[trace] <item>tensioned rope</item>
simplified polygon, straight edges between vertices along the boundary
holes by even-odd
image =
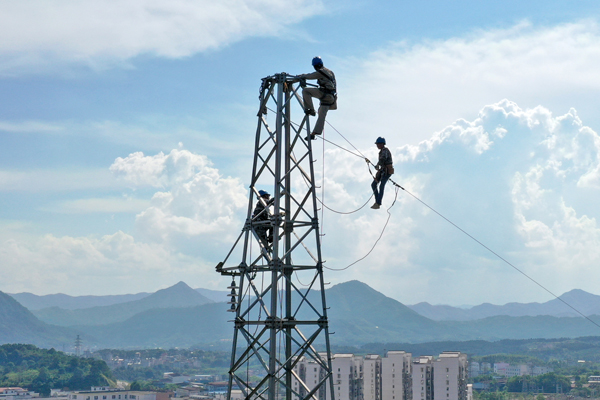
[[[388,180],[396,187],[396,197],[393,202],[395,203],[399,189],[401,189],[439,216],[494,255],[498,258],[544,290],[570,308],[578,314],[593,324],[600,328],[600,324],[597,323],[560,297],[504,258],[470,234],[446,217],[412,193],[391,179]],[[351,151],[336,144],[336,146],[358,157],[364,158],[369,164],[373,165],[366,157],[357,155]],[[344,270],[355,264],[365,258],[365,256],[346,267],[338,270]],[[330,126],[343,137],[340,132],[327,122],[329,126]],[[384,231],[389,221],[389,215],[384,228]],[[374,247],[367,255],[367,256],[373,251]],[[381,237],[381,235],[375,244],[376,245]],[[358,149],[351,144],[359,153]],[[350,143],[345,137],[343,138],[349,143]],[[330,269],[332,268],[324,267]]]
[[[419,198],[407,190],[403,188],[404,191],[425,206],[459,230],[491,253],[527,278],[551,295],[560,301],[580,315],[592,323],[600,328],[600,325],[581,312],[563,299],[558,296],[520,269],[501,256],[467,232],[449,219],[427,204]]]
[[[375,248],[382,237],[385,231],[391,217],[390,209],[393,207],[396,202],[399,190],[399,187],[396,187],[395,192],[395,197],[393,202],[391,206],[387,209],[388,217],[380,234],[378,238],[375,242],[372,247],[367,253],[367,254],[345,267],[339,269],[323,266],[323,268],[334,271],[342,271],[347,269],[368,257]]]
[[[352,211],[347,212],[343,212],[335,210],[329,207],[324,203],[323,199],[316,198],[317,201],[325,208],[335,213],[344,215],[356,213],[366,206],[374,195],[372,194],[362,206]],[[325,137],[317,136],[322,140],[331,144],[358,157],[368,159],[364,155],[360,155],[353,152],[331,141],[324,138]],[[328,122],[326,123],[330,126],[341,136],[353,147],[360,153],[360,151],[353,146],[339,131]],[[289,122],[297,127],[301,126],[293,121]],[[274,113],[276,112],[272,109],[267,107],[268,110]],[[323,182],[322,186],[324,186],[324,166],[323,169]],[[323,145],[323,161],[324,159],[325,149]]]

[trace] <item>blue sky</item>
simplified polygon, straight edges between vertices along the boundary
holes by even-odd
[[[319,54],[338,77],[339,107],[327,119],[360,149],[375,158],[374,138],[386,136],[396,162],[396,180],[557,294],[577,287],[594,293],[600,256],[599,198],[600,107],[600,4],[592,1],[406,1],[232,0],[215,3],[208,1],[55,1],[37,2],[26,0],[0,3],[0,204],[0,290],[11,293],[115,294],[157,290],[183,280],[194,287],[222,289],[227,283],[213,272],[244,222],[260,78],[283,71],[294,74],[310,72],[310,58]],[[326,280],[335,283],[357,278],[398,301],[464,304],[548,301],[549,295],[473,243],[406,194],[400,193],[384,238],[369,258],[344,272],[328,272]],[[349,218],[325,213],[324,255],[330,266],[343,267],[365,254],[379,235],[387,214],[365,209]],[[369,198],[370,178],[361,161],[333,147],[325,147],[325,201],[339,210],[351,209]],[[327,129],[324,135],[340,144],[343,139]]]

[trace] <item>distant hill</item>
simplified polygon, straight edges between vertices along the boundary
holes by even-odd
[[[418,342],[436,340],[445,340],[451,338],[463,338],[463,334],[452,326],[445,327],[436,322],[424,317],[397,301],[383,295],[362,282],[356,280],[336,285],[326,291],[327,304],[330,308],[329,314],[331,329],[335,334],[331,339],[339,344],[368,343],[377,338],[378,341],[390,341],[405,340],[413,342]]]
[[[222,341],[230,342],[233,335],[233,324],[229,322],[232,318],[232,314],[227,312],[228,307],[226,303],[210,303],[194,307],[163,309],[155,309],[144,311],[122,322],[99,326],[80,326],[79,329],[102,339],[99,347],[110,348],[158,348],[188,347]]]
[[[414,311],[427,318],[437,321],[464,321],[472,319],[469,314],[469,310],[459,308],[446,305],[432,305],[426,302],[422,302],[417,304],[406,306]]]
[[[434,340],[441,337],[454,337],[461,336],[454,327],[441,327],[446,331],[441,333],[439,323],[427,319],[398,302],[385,296],[359,281],[352,281],[337,285],[326,291],[327,300],[329,308],[330,331],[336,333],[331,337],[336,344],[365,343],[377,338],[381,340],[397,340],[401,338],[411,341]],[[224,303],[213,303],[190,308],[165,310],[161,309],[149,310],[138,314],[122,322],[103,326],[78,326],[77,328],[101,338],[103,347],[167,347],[171,346],[182,347],[211,343],[221,341],[229,342],[233,335],[233,314],[227,312],[228,306]],[[315,298],[321,294],[314,290],[309,297]],[[299,302],[299,295],[293,297]]]
[[[449,350],[463,352],[471,356],[486,356],[495,355],[510,354],[516,354],[526,357],[532,357],[546,362],[559,359],[574,362],[581,360],[600,362],[600,336],[590,337],[546,339],[528,339],[518,340],[508,339],[496,341],[473,340],[467,341],[449,341],[418,343],[374,343],[352,348],[341,349],[347,352],[378,354],[384,355],[387,349],[400,349],[411,353],[415,356],[428,355],[434,355]]]
[[[33,311],[34,315],[38,317],[42,321],[56,325],[65,326],[104,325],[124,321],[139,313],[150,310],[159,308],[166,309],[191,307],[213,302],[202,295],[183,282],[179,283],[171,287],[156,292],[138,300],[106,306],[69,310],[54,307]]]
[[[359,281],[351,281],[334,286],[326,291],[328,304],[331,330],[337,332],[332,338],[332,343],[343,345],[376,342],[394,342],[403,341],[417,343],[430,341],[467,340],[489,340],[572,337],[588,336],[596,336],[600,334],[600,327],[585,319],[576,317],[526,316],[521,317],[495,316],[471,321],[436,321],[424,317],[396,300],[387,297]],[[596,316],[589,317],[600,325],[600,318]]]
[[[544,303],[508,303],[504,305],[495,305],[486,303],[467,309],[458,308],[444,305],[432,305],[428,303],[419,303],[408,307],[426,317],[438,321],[464,321],[480,319],[496,316],[511,316],[515,317],[528,316],[580,317],[580,315],[563,302],[566,302],[582,313],[587,316],[594,315],[600,315],[600,296],[592,294],[578,289],[574,289],[558,297],[564,301],[558,299],[554,299]]]
[[[212,290],[208,289],[200,288],[195,289],[195,290],[207,298],[215,302],[224,302],[228,301],[227,293],[229,295],[229,291]]]
[[[37,310],[45,308],[56,307],[69,310],[111,305],[121,303],[138,300],[150,295],[151,293],[145,293],[117,295],[93,296],[71,296],[61,293],[57,294],[43,295],[39,296],[31,293],[23,292],[24,293],[8,294],[29,310]]]
[[[43,347],[62,347],[63,345],[72,344],[76,336],[76,332],[72,330],[60,327],[49,325],[39,320],[28,310],[7,294],[0,292],[0,344],[11,343],[28,343]]]

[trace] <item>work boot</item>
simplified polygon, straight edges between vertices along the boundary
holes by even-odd
[[[311,109],[305,109],[305,114],[313,116],[316,116],[316,114],[315,110]]]
[[[373,209],[380,209],[380,205],[381,204],[375,203],[370,207]]]
[[[307,135],[305,138],[306,141],[312,140],[316,140],[315,134],[310,134],[312,135]]]

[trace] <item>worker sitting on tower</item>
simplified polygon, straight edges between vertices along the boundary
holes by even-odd
[[[326,116],[328,111],[337,109],[337,104],[336,81],[334,73],[324,66],[322,59],[317,56],[312,59],[312,64],[316,72],[306,74],[302,74],[297,77],[301,82],[305,80],[317,80],[319,88],[310,88],[304,87],[302,93],[304,104],[305,114],[316,116],[312,98],[314,97],[320,99],[320,106],[318,110],[318,117],[314,127],[310,138],[315,140],[315,135],[321,135],[323,131]]]
[[[268,245],[273,242],[273,229],[270,223],[270,216],[268,208],[273,202],[274,199],[270,199],[270,194],[263,190],[259,190],[259,198],[253,213],[252,219],[254,230],[266,249],[270,246]]]
[[[390,150],[385,147],[387,141],[382,137],[378,137],[375,143],[379,151],[379,159],[376,166],[377,172],[373,182],[371,186],[375,197],[375,203],[370,207],[373,209],[379,209],[381,205],[385,186],[389,178],[394,172],[392,157]]]

